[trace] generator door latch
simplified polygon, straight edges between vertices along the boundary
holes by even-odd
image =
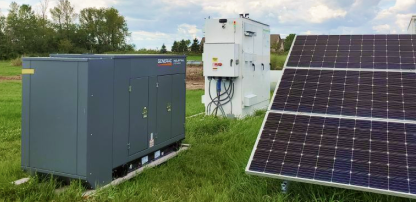
[[[166,109],[167,107],[167,111],[170,112],[171,110],[171,103],[168,103]]]
[[[143,116],[143,118],[147,118],[148,111],[146,106],[145,108],[144,106],[142,114]]]

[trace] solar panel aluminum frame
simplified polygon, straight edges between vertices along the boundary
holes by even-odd
[[[395,191],[387,191],[382,189],[378,189],[369,187],[358,186],[349,184],[350,185],[340,183],[323,181],[319,180],[309,179],[278,174],[271,174],[263,172],[252,171],[249,169],[262,134],[263,129],[268,119],[267,119],[270,113],[276,113],[276,111],[267,111],[266,115],[262,123],[261,129],[258,135],[250,157],[247,165],[245,171],[246,174],[258,176],[263,177],[268,177],[277,179],[293,181],[312,184],[321,185],[340,188],[350,189],[360,191],[366,191],[379,194],[384,194],[396,196],[416,199],[416,195],[414,194],[407,193]],[[355,119],[353,117],[349,117],[334,115],[325,115],[324,117],[343,118]],[[308,116],[310,114],[299,113],[295,112],[296,113],[289,113],[285,112],[285,114],[289,114],[298,115]],[[318,114],[312,114],[311,112],[310,116],[311,115],[318,117],[323,117]],[[365,120],[371,120],[370,118]]]
[[[380,194],[384,194],[401,197],[416,199],[416,195],[414,194],[395,191],[374,188],[333,182],[310,179],[295,177],[288,176],[279,174],[269,174],[271,173],[252,171],[249,169],[256,151],[259,142],[261,138],[261,134],[268,119],[267,119],[270,113],[290,114],[295,115],[313,116],[322,117],[328,117],[350,119],[372,120],[375,121],[388,121],[382,118],[364,117],[358,117],[339,115],[321,114],[311,113],[293,112],[272,110],[272,102],[267,109],[266,115],[263,121],[251,154],[247,165],[245,169],[246,174],[264,177],[268,177],[277,179],[293,181],[333,187],[342,188],[360,191],[365,191]],[[284,64],[284,69],[313,69],[319,71],[319,70],[354,71],[376,71],[399,72],[416,72],[416,70],[404,70],[382,69],[372,69],[350,68],[324,68],[302,67],[287,67],[287,64],[296,40],[298,35],[296,35],[292,43],[292,45],[287,58]],[[281,81],[276,85],[273,96],[272,101],[274,100]],[[416,121],[396,121],[402,123],[409,123],[416,124]],[[396,122],[395,120],[387,120],[392,122]]]

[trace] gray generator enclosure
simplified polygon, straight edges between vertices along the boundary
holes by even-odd
[[[165,149],[173,145],[178,145],[185,137],[185,108],[186,86],[185,82],[186,62],[186,56],[152,55],[54,55],[50,58],[23,58],[22,127],[22,168],[33,174],[38,173],[52,174],[58,176],[85,180],[90,187],[102,186],[109,183],[113,180],[115,171],[119,168],[133,165],[142,166],[141,159],[152,159],[164,154]]]

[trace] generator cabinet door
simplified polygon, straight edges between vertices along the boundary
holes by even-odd
[[[131,79],[130,84],[131,88],[130,91],[130,115],[129,148],[129,156],[148,148],[148,107],[149,109],[148,102],[149,95],[148,90],[148,77],[142,77],[144,78]]]
[[[172,115],[172,75],[166,75],[164,76],[158,76],[158,81],[157,104],[157,133],[155,139],[155,144],[159,144],[171,138],[172,126],[172,121],[171,123]]]
[[[185,76],[184,74],[177,74],[172,76],[173,77],[172,84],[172,133],[173,137],[171,138],[181,135],[185,133],[185,127],[184,129],[185,119],[185,113],[186,109],[185,104],[186,91]]]

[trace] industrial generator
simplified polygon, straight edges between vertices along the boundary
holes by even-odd
[[[205,26],[205,40],[203,56],[203,66],[205,81],[205,95],[202,96],[202,101],[205,105],[206,114],[228,117],[236,117],[241,118],[251,114],[256,110],[265,109],[268,107],[270,96],[270,29],[268,25],[253,20],[248,18],[248,14],[244,15],[240,14],[240,18],[226,19],[206,19]]]
[[[185,78],[186,56],[154,55],[53,55],[48,58],[23,58],[22,133],[22,168],[32,173],[52,174],[59,177],[81,179],[92,188],[110,183],[113,179],[124,175],[144,165],[150,161],[158,158],[178,148],[181,142],[185,137],[185,101],[186,89]]]

